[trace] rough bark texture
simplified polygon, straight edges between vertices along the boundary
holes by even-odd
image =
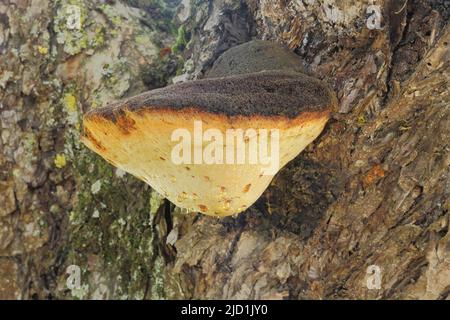
[[[391,299],[448,299],[450,291],[450,92],[449,3],[428,0],[372,1],[382,10],[381,28],[370,30],[366,24],[372,16],[365,1],[197,0],[172,1],[66,1],[33,0],[0,2],[0,202],[0,298],[146,298],[188,298]],[[200,215],[183,213],[134,178],[119,172],[78,143],[80,115],[90,107],[166,84],[172,76],[174,81],[201,78],[222,51],[252,38],[269,39],[285,44],[304,59],[308,72],[330,83],[339,98],[339,111],[319,139],[279,173],[260,201],[241,215],[220,220]],[[68,3],[82,7],[82,30],[65,30],[64,9]],[[81,288],[69,289],[66,285],[68,265],[81,267]],[[374,264],[381,269],[381,287],[370,290],[368,268]]]

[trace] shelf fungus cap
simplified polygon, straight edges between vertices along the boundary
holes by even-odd
[[[320,134],[336,104],[336,97],[323,82],[304,74],[290,71],[272,70],[185,82],[150,91],[101,108],[93,109],[84,116],[84,131],[83,142],[92,150],[114,165],[140,178],[179,207],[213,216],[225,216],[242,212],[255,202],[265,190],[278,170],[295,157]]]
[[[259,40],[253,40],[233,47],[223,53],[214,63],[211,69],[206,74],[208,78],[229,76],[233,75],[250,73],[262,71],[275,70],[284,70],[304,73],[303,63],[300,57],[291,51],[286,47],[274,42]]]

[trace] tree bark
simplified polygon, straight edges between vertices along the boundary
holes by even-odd
[[[149,1],[70,2],[81,9],[82,29],[67,28],[67,3],[59,1],[0,2],[0,97],[1,103],[0,182],[0,298],[122,299],[193,298],[254,299],[448,299],[450,292],[450,165],[449,24],[450,8],[445,1],[420,0],[357,2],[347,0],[299,1],[269,0]],[[282,170],[256,204],[238,216],[218,219],[179,210],[142,183],[107,164],[79,144],[80,115],[91,107],[176,81],[201,78],[222,51],[253,38],[272,40],[286,45],[303,58],[308,72],[328,82],[335,89],[340,107],[319,138]],[[68,283],[70,266],[79,267],[81,280],[75,288]]]

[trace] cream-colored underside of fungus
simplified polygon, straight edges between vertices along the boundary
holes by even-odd
[[[146,182],[154,189],[179,207],[213,216],[228,216],[244,211],[258,199],[273,179],[273,174],[267,175],[262,174],[268,165],[249,163],[248,145],[245,147],[245,164],[175,164],[171,157],[173,148],[178,143],[171,140],[173,131],[184,127],[194,136],[193,119],[201,119],[203,126],[203,132],[210,128],[219,129],[225,135],[226,129],[279,129],[279,169],[295,157],[321,133],[329,116],[328,112],[312,112],[302,113],[298,118],[252,116],[248,117],[232,117],[204,112],[194,108],[175,111],[175,110],[150,109],[138,113],[127,111],[115,121],[96,115],[85,118],[84,123],[86,136],[82,139],[86,145],[111,163]]]

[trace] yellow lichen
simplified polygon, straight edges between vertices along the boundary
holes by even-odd
[[[64,95],[64,104],[68,111],[73,112],[77,111],[76,102],[76,97],[69,93]]]
[[[46,55],[48,53],[48,49],[47,47],[39,46],[38,49],[39,53],[43,55]]]
[[[62,168],[66,166],[67,162],[66,158],[64,154],[57,154],[54,160],[54,163],[57,168]]]
[[[362,126],[363,125],[366,123],[366,119],[365,119],[364,115],[360,115],[357,119],[358,124]]]

